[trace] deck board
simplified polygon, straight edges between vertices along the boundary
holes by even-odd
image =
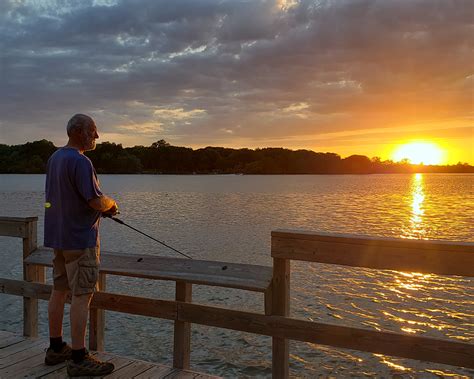
[[[26,338],[24,337],[11,334],[9,335],[3,335],[0,340],[0,349],[2,349],[8,346],[13,345],[25,340]]]
[[[42,340],[40,344],[36,343],[37,341],[32,342],[34,343],[25,349],[18,351],[14,351],[9,355],[9,347],[15,347],[15,345],[11,345],[1,350],[2,353],[6,349],[7,356],[0,358],[0,369],[6,368],[31,357],[38,354],[44,353],[44,349],[48,347],[48,343]]]
[[[133,376],[133,379],[143,379],[159,377],[160,378],[164,377],[174,371],[174,369],[167,366],[161,365],[155,365],[155,366],[135,376]]]
[[[128,379],[132,377],[137,374],[140,374],[153,367],[155,365],[147,362],[139,361],[132,361],[131,363],[119,369],[115,369],[112,374],[106,376],[107,379]]]
[[[33,346],[38,345],[44,343],[44,340],[33,340],[35,339],[29,340],[26,339],[21,341],[14,344],[9,345],[3,348],[1,348],[0,353],[0,361],[6,357],[7,357],[18,352],[25,350]]]
[[[62,379],[67,378],[67,374],[66,367],[64,363],[53,366],[46,366],[44,363],[45,351],[49,343],[46,339],[30,338],[19,336],[9,332],[0,331],[0,378],[31,378],[54,379]],[[157,379],[161,378],[198,379],[217,379],[217,376],[212,376],[189,370],[180,370],[159,364],[126,357],[122,357],[112,354],[104,352],[91,352],[100,359],[114,363],[115,367],[114,372],[109,375],[102,377],[109,379],[127,379],[132,378],[143,379],[150,378]]]
[[[4,368],[0,368],[0,378],[13,378],[34,377],[34,373],[37,366],[44,365],[44,353],[39,352],[35,352],[32,356],[26,359],[22,360]]]
[[[63,374],[57,378],[63,379],[67,377],[65,365],[64,364],[53,366],[48,366],[44,364],[44,353],[39,355],[42,359],[36,366],[32,367],[24,374],[23,378],[31,379],[35,378],[43,377],[57,371],[62,368],[64,368]]]

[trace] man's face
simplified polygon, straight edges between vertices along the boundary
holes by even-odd
[[[84,151],[88,151],[93,150],[96,148],[96,144],[95,140],[99,138],[96,125],[94,123],[89,125],[89,127],[83,129],[82,132],[82,143]]]

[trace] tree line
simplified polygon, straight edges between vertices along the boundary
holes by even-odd
[[[208,147],[196,149],[171,145],[163,139],[146,146],[124,147],[120,144],[105,142],[97,145],[96,149],[85,153],[93,162],[98,173],[109,174],[133,174],[137,173],[154,174],[362,174],[385,173],[474,173],[474,166],[464,163],[453,165],[414,165],[405,160],[400,162],[384,161],[377,157],[371,159],[363,155],[354,155],[344,158],[334,153],[325,153],[306,150],[293,150],[282,148],[239,149],[219,147]],[[58,149],[51,141],[41,140],[20,145],[10,145],[0,144],[0,173],[44,173],[49,156]]]

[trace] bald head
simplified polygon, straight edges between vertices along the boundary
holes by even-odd
[[[67,134],[70,138],[72,132],[73,133],[79,129],[85,130],[89,128],[91,125],[96,125],[91,117],[84,114],[76,114],[68,121],[67,128]]]
[[[68,145],[73,146],[77,148],[81,151],[86,151],[95,149],[95,139],[99,138],[97,132],[97,128],[94,121],[91,117],[84,114],[75,114],[69,121],[67,125],[67,134],[69,138]]]

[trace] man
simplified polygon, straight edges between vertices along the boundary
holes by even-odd
[[[44,245],[54,249],[53,272],[54,282],[48,308],[50,340],[50,346],[46,351],[45,364],[54,365],[67,360],[67,371],[69,376],[84,376],[105,375],[113,371],[115,365],[100,361],[88,354],[85,348],[85,335],[90,303],[97,284],[99,272],[99,222],[102,214],[115,215],[118,209],[116,202],[111,198],[102,194],[92,162],[82,153],[95,149],[95,141],[98,137],[96,126],[92,118],[82,114],[76,114],[67,123],[67,132],[69,139],[67,145],[57,150],[49,159],[47,164],[46,187]],[[69,291],[72,295],[70,314],[72,348],[62,340],[62,326],[65,300]]]

